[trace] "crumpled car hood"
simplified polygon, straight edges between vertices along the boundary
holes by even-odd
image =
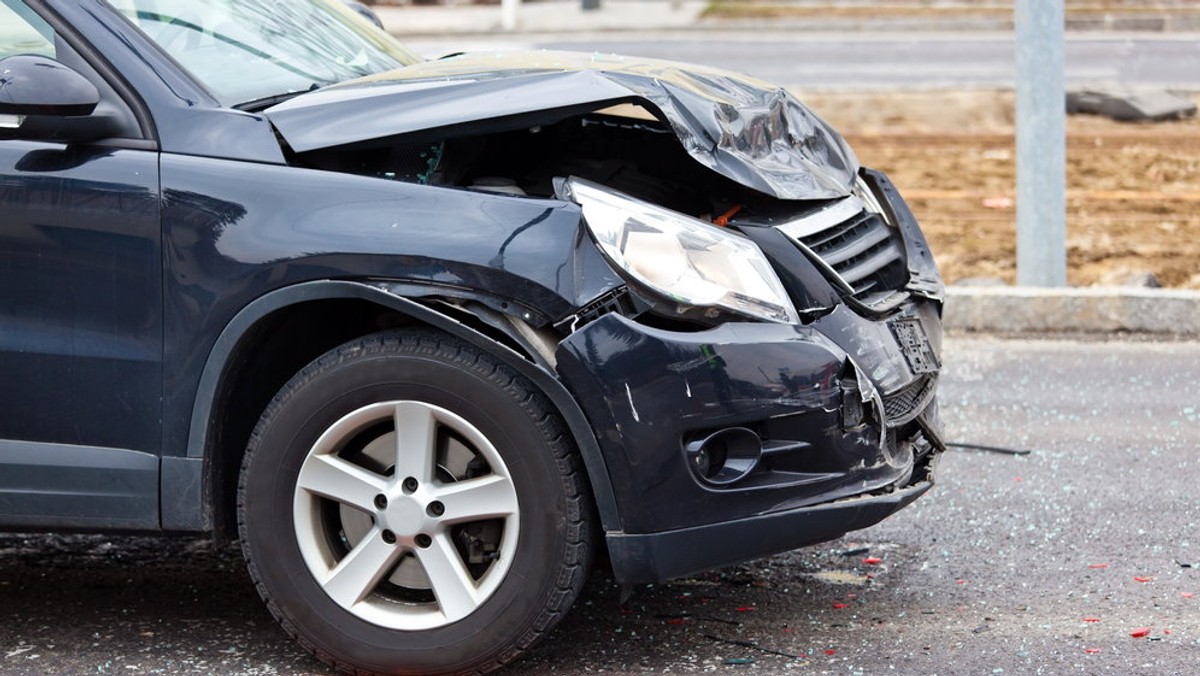
[[[850,194],[859,164],[843,138],[787,91],[756,79],[713,68],[657,60],[565,52],[540,51],[466,54],[418,64],[307,93],[263,111],[287,143],[298,153],[438,129],[447,131],[489,123],[487,130],[544,124],[618,103],[636,102],[668,123],[690,156],[721,175],[766,194],[783,199],[809,200],[838,198]]]

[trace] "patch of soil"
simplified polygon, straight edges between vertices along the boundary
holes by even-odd
[[[925,92],[802,93],[801,98],[847,136],[863,164],[885,171],[902,190],[923,226],[948,283],[987,276],[1015,282],[1015,197],[1014,94],[1010,91],[929,91]],[[1163,287],[1200,288],[1200,118],[1152,124],[1121,123],[1094,116],[1070,116],[1067,125],[1067,234],[1068,282],[1072,285],[1121,285],[1138,274],[1151,272]]]

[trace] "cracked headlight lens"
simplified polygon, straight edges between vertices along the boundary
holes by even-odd
[[[691,308],[716,308],[762,320],[791,324],[799,323],[798,316],[778,277],[759,248],[744,237],[700,220],[633,198],[589,181],[573,178],[564,183],[568,197],[581,206],[585,221],[604,255],[634,282],[676,303],[681,315]]]

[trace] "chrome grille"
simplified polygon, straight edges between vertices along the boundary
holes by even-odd
[[[896,230],[888,225],[882,216],[867,209],[861,200],[851,196],[818,211],[778,226],[780,231],[824,263],[827,268],[855,298],[868,304],[874,304],[902,290],[907,282],[907,269],[902,242]]]

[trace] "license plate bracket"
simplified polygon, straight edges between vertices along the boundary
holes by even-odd
[[[911,317],[903,317],[889,322],[889,326],[912,372],[918,374],[936,373],[941,366],[933,350],[926,333],[919,319]]]

